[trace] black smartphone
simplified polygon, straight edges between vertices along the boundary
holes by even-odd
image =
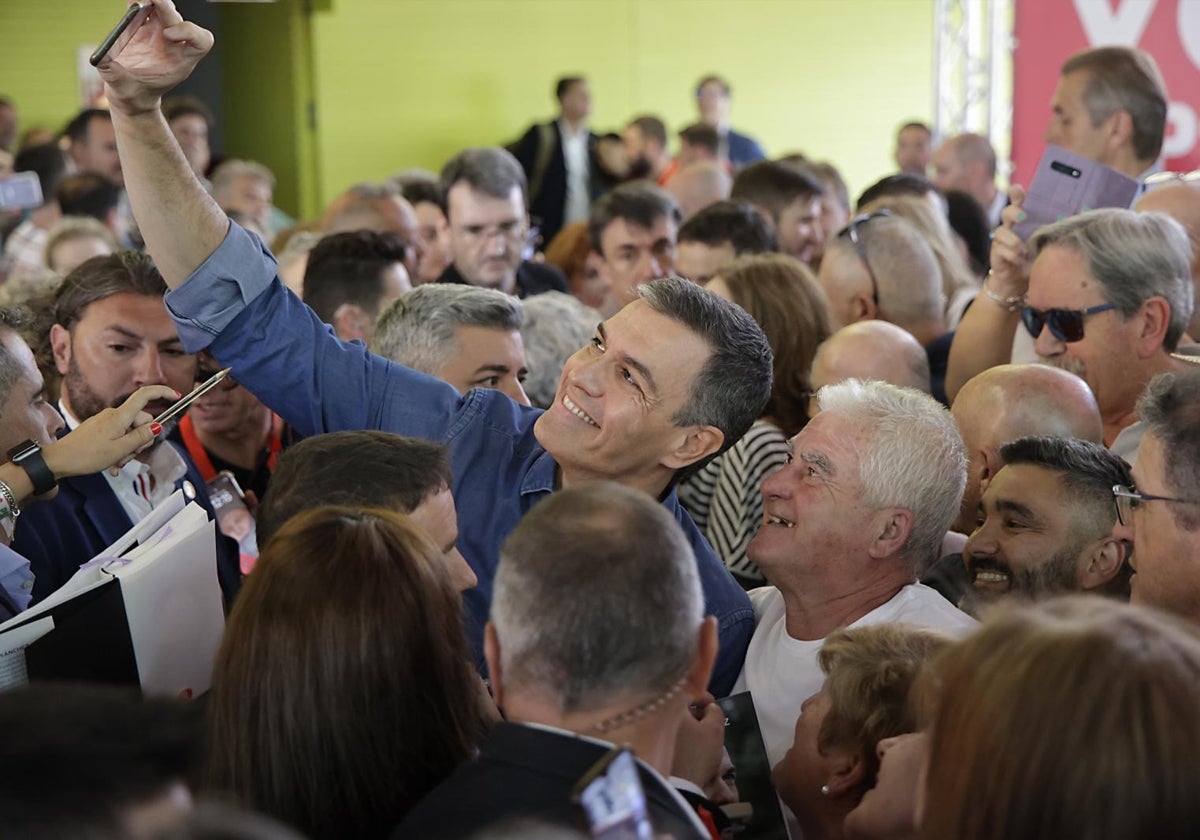
[[[649,819],[645,793],[639,777],[636,760],[630,750],[616,747],[594,765],[573,789],[572,801],[591,837],[601,840],[653,840],[654,832]]]
[[[117,57],[129,42],[135,33],[154,11],[154,7],[152,3],[147,2],[131,5],[120,20],[96,50],[90,55],[89,61],[92,66],[98,66],[106,56]]]

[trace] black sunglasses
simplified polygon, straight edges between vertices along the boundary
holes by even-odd
[[[1026,306],[1021,309],[1021,317],[1025,326],[1035,340],[1039,337],[1044,326],[1049,328],[1052,335],[1060,341],[1070,344],[1084,339],[1084,319],[1088,316],[1117,308],[1115,304],[1107,303],[1080,310],[1060,309],[1039,310]]]
[[[872,286],[872,297],[877,310],[879,306],[877,279],[868,258],[866,247],[859,234],[859,228],[876,218],[889,217],[893,214],[887,209],[881,209],[870,213],[857,216],[849,222],[847,226],[837,233],[838,237],[848,236],[858,256],[867,270]]]

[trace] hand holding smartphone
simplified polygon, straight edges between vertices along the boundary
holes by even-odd
[[[90,57],[88,62],[93,66],[97,66],[107,57],[116,58],[124,49],[137,31],[154,12],[154,6],[149,2],[132,4],[122,17]]]

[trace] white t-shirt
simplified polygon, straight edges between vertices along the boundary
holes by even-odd
[[[783,598],[776,587],[763,587],[749,592],[756,613],[756,627],[748,648],[744,666],[734,686],[734,693],[750,690],[771,767],[781,760],[793,743],[794,731],[801,703],[820,689],[825,678],[816,658],[824,640],[800,641],[788,636]],[[904,587],[889,601],[852,623],[851,627],[893,622],[944,630],[954,635],[965,634],[978,624],[975,620],[959,610],[932,588],[916,583]]]

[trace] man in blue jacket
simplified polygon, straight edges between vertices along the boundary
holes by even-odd
[[[567,361],[552,408],[545,412],[518,405],[496,391],[475,389],[462,396],[447,384],[370,354],[359,344],[343,343],[279,282],[275,261],[259,240],[228,221],[191,173],[160,112],[161,95],[185,78],[212,45],[212,33],[183,20],[168,0],[155,0],[156,12],[119,59],[101,64],[126,169],[126,180],[148,247],[171,288],[167,302],[189,351],[207,347],[242,383],[305,435],[345,429],[380,428],[447,444],[451,455],[462,552],[479,577],[478,587],[463,597],[471,636],[479,654],[501,544],[527,510],[557,489],[598,479],[614,480],[657,497],[679,523],[695,551],[708,614],[716,616],[721,649],[711,685],[714,695],[727,693],[737,675],[754,624],[750,603],[677,502],[673,487],[676,478],[732,445],[760,414],[771,389],[771,352],[760,329],[743,311],[680,279],[647,284],[640,298],[599,326],[593,340]]]

